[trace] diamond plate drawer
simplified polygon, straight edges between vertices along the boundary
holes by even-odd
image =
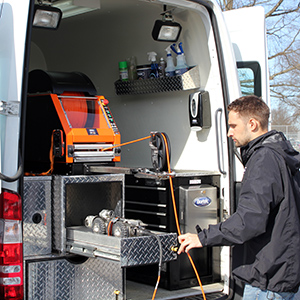
[[[81,264],[73,264],[64,258],[44,261],[28,262],[26,266],[28,276],[27,295],[26,300],[80,300],[84,299],[93,300],[99,299],[112,300],[116,300],[116,291],[121,292],[118,296],[119,300],[125,299],[125,273],[118,262],[110,261],[103,259],[89,259],[85,262]]]
[[[177,258],[177,254],[171,248],[177,245],[177,234],[173,233],[153,234],[149,236],[142,236],[121,238],[94,233],[88,228],[81,226],[67,228],[67,250],[71,253],[77,254],[89,257],[100,257],[121,262],[121,267],[128,267],[159,263],[160,253],[159,241],[160,241],[162,250],[162,261],[165,262],[174,260]]]
[[[36,176],[34,177],[24,177],[24,186],[23,209],[23,234],[24,256],[26,257],[30,256],[51,254],[51,180],[51,176]]]

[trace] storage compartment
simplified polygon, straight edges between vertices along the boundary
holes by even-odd
[[[53,183],[53,247],[60,253],[66,253],[67,228],[74,226],[84,226],[84,220],[89,215],[96,215],[103,209],[113,210],[117,209],[122,218],[124,215],[124,175],[115,174],[113,175],[108,174],[106,175],[84,176],[54,176]]]
[[[217,223],[219,212],[218,196],[219,176],[215,175],[204,176],[201,172],[197,173],[190,173],[177,173],[173,179],[177,211],[178,216],[182,233],[188,232],[196,232],[195,225],[199,223],[201,227],[205,227],[209,224]],[[126,197],[125,202],[125,216],[131,218],[139,217],[144,219],[149,228],[160,228],[161,231],[168,232],[177,232],[176,228],[172,201],[170,191],[169,180],[164,180],[158,181],[154,179],[140,178],[139,179],[126,175],[125,193]],[[179,255],[177,260],[164,263],[161,277],[160,286],[170,290],[174,290],[197,286],[198,284],[195,273],[186,254]],[[219,261],[220,249],[217,247],[212,248],[192,249],[190,252],[200,277],[203,284],[210,284],[220,280],[220,268]],[[156,280],[156,270],[155,266],[143,266],[127,270],[127,277],[131,280],[148,284],[154,285]],[[193,209],[195,199],[201,201],[204,207],[195,206],[196,210]],[[204,202],[208,204],[205,207]],[[200,212],[202,207],[204,211]]]

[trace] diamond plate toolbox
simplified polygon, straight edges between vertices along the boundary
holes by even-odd
[[[51,254],[51,237],[52,233],[51,228],[51,176],[36,176],[34,177],[24,177],[24,192],[23,215],[23,235],[24,255],[25,257],[30,256]]]

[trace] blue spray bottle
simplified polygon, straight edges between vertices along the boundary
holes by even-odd
[[[182,42],[180,42],[178,46],[178,50],[176,50],[176,44],[171,45],[171,49],[177,54],[177,64],[175,70],[175,74],[177,75],[181,75],[186,72],[188,71],[188,65],[187,65],[185,56],[182,45]]]
[[[147,53],[149,56],[149,61],[151,61],[151,67],[150,78],[158,78],[159,76],[158,63],[157,65],[156,59],[157,53],[153,52],[149,52]]]

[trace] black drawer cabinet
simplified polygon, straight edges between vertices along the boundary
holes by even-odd
[[[126,175],[125,180],[125,217],[140,220],[147,224],[147,229],[164,232],[177,232],[170,189],[169,180],[162,180],[158,181],[154,179],[141,178],[137,178],[132,175]],[[181,254],[176,261],[164,263],[162,267],[160,286],[169,290],[173,290],[190,287],[198,285],[197,278],[186,254]],[[192,249],[190,252],[202,282],[202,284],[207,284],[215,282],[220,279],[219,262],[219,248],[213,248]],[[199,175],[183,176],[178,175],[173,178],[173,183],[177,213],[180,219],[180,227],[184,229],[184,224],[186,216],[181,212],[180,187],[196,186],[207,185],[216,186],[219,192],[219,176],[215,175],[211,176],[203,176]],[[157,265],[150,265],[141,267],[127,268],[126,275],[129,280],[155,285],[157,278]]]

